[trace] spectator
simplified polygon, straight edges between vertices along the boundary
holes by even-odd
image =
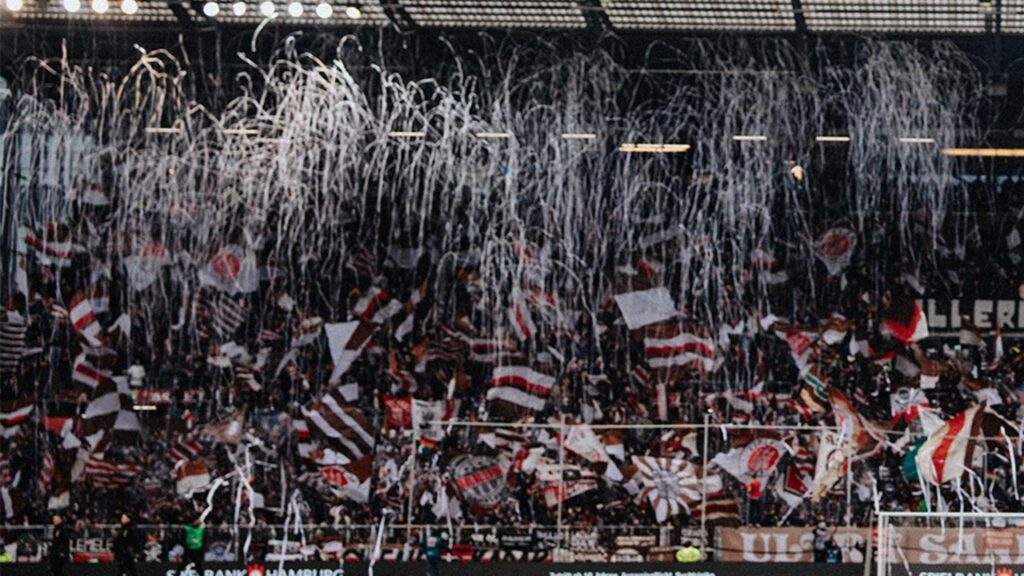
[[[48,555],[50,572],[51,576],[63,576],[65,567],[68,562],[70,553],[70,537],[61,515],[53,515],[52,520],[52,530]]]

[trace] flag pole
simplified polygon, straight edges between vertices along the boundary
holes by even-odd
[[[565,430],[565,420],[564,415],[560,411],[559,416],[559,474],[557,520],[557,528],[559,548],[561,548],[563,543],[563,501],[565,497],[564,478],[564,468],[565,456],[564,452]]]
[[[705,411],[704,418],[704,424],[703,428],[704,434],[703,442],[702,469],[701,496],[701,507],[702,511],[701,518],[701,530],[703,540],[702,547],[703,549],[709,540],[706,530],[707,502],[707,495],[706,491],[707,483],[708,454],[709,450],[709,419],[710,415]],[[707,559],[706,550],[705,552],[705,560]]]
[[[406,540],[411,539],[412,535],[413,509],[414,505],[415,479],[417,468],[417,463],[416,459],[418,451],[419,441],[419,424],[416,410],[413,406],[411,410],[412,426],[413,430],[411,451],[407,485],[409,493],[407,503]]]

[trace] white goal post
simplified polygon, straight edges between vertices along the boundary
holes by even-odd
[[[1024,570],[1024,513],[978,512],[881,512],[877,514],[875,528],[876,576],[920,576],[924,574],[938,576],[976,576],[986,574],[997,576],[1019,576]]]

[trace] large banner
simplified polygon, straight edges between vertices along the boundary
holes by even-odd
[[[688,564],[670,563],[617,564],[595,563],[499,563],[453,562],[444,564],[441,571],[445,576],[765,576],[764,566],[752,563],[739,564],[715,563]],[[201,575],[193,571],[184,572],[175,564],[150,563],[137,565],[139,576],[368,576],[369,571],[366,562],[354,563],[321,563],[285,564],[281,569],[275,564],[261,565],[213,564],[206,567]],[[373,569],[374,576],[415,576],[426,572],[424,563],[378,562]],[[772,567],[771,576],[821,576],[821,564],[785,564]],[[65,571],[66,576],[116,576],[115,567],[110,564],[75,564]],[[46,573],[46,568],[37,564],[0,564],[0,574],[7,576],[36,576]],[[828,568],[828,576],[861,576],[861,567],[853,565],[833,565]]]
[[[1012,299],[949,299],[927,298],[918,301],[927,318],[930,336],[957,336],[963,323],[961,318],[966,317],[983,332],[994,331],[998,321],[1004,336],[1017,338],[1024,337],[1024,300]]]
[[[813,537],[812,528],[735,528],[719,527],[718,532],[719,560],[727,562],[772,562],[813,562]],[[863,563],[863,554],[858,550],[863,548],[870,533],[868,528],[837,528],[833,534],[837,544],[844,550],[844,562]]]
[[[987,564],[991,563],[1024,565],[1024,531],[1016,529],[976,528],[959,529],[952,525],[946,528],[891,528],[893,546],[890,553],[890,564],[954,565]],[[719,560],[743,562],[809,562],[813,560],[813,528],[718,528]],[[836,528],[834,538],[844,553],[844,562],[863,563],[863,552],[871,533],[869,528]]]

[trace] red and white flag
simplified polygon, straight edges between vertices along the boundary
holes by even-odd
[[[106,462],[104,453],[94,452],[88,456],[84,466],[84,475],[95,487],[112,488],[119,488],[125,486],[142,473],[144,467],[139,463]]]
[[[955,416],[925,441],[918,450],[916,457],[917,468],[921,479],[934,484],[941,484],[960,477],[970,465],[975,444],[974,437],[979,436],[985,407],[983,403],[966,410]]]
[[[515,343],[511,341],[499,338],[491,339],[485,339],[463,338],[463,340],[468,347],[470,360],[480,363],[489,364],[498,363],[518,350]]]
[[[644,338],[645,352],[648,366],[655,369],[698,364],[708,371],[714,371],[716,363],[716,350],[714,341],[684,332],[670,338]]]
[[[931,407],[929,401],[923,390],[913,387],[901,387],[890,392],[890,402],[892,421],[893,424],[903,421],[910,422],[917,419],[919,415],[919,409],[922,407],[927,408]]]
[[[67,231],[58,227],[51,225],[43,236],[39,236],[27,228],[21,228],[25,244],[32,247],[36,250],[38,260],[42,265],[62,268],[70,266],[73,255],[74,246]]]
[[[69,320],[74,328],[85,340],[90,346],[97,347],[102,345],[101,337],[103,333],[103,329],[100,325],[90,299],[84,292],[77,292],[69,304]]]
[[[201,451],[201,445],[197,442],[193,441],[179,440],[168,450],[168,458],[175,463],[191,461],[197,458]]]
[[[343,465],[321,467],[319,471],[322,479],[330,490],[340,497],[347,498],[359,503],[368,503],[371,482],[373,457],[367,456]]]
[[[24,399],[0,402],[0,425],[7,427],[11,426],[15,426],[24,422],[30,417],[34,409],[34,398],[26,398]]]
[[[527,341],[537,333],[537,328],[525,298],[517,289],[512,294],[511,305],[508,311],[508,316],[511,327],[520,341]]]
[[[94,389],[103,382],[110,379],[111,375],[104,370],[97,367],[86,353],[82,351],[75,359],[73,365],[72,380],[89,388]]]
[[[230,295],[249,293],[256,291],[259,285],[259,276],[254,255],[237,245],[228,245],[215,255],[211,259],[198,275],[201,285],[213,287]]]
[[[745,485],[758,481],[762,481],[772,475],[783,456],[789,452],[789,446],[777,439],[765,437],[755,439],[742,447],[733,448],[729,452],[717,454],[712,461],[717,464],[725,471]]]
[[[838,276],[849,264],[856,246],[857,238],[854,232],[846,228],[839,227],[828,230],[815,242],[815,255],[825,264],[830,276]]]
[[[537,463],[536,469],[537,486],[541,489],[547,508],[552,509],[556,508],[559,502],[565,502],[598,488],[598,481],[596,473],[573,464],[543,463]]]
[[[493,370],[490,382],[490,387],[486,396],[491,406],[491,413],[504,413],[510,415],[524,411],[531,412],[539,412],[544,410],[549,396],[556,382],[555,378],[533,370],[525,366],[501,366]]]
[[[128,281],[134,291],[144,290],[155,282],[158,278],[162,267],[171,263],[171,254],[164,245],[157,241],[152,240],[143,244],[137,253],[124,258],[123,263]]]
[[[905,344],[916,342],[929,336],[929,330],[926,317],[918,303],[908,295],[894,295],[886,312],[886,317],[883,323],[883,331]]]
[[[353,319],[376,324],[381,324],[405,308],[401,303],[393,299],[385,290],[373,287],[358,300],[353,306],[351,315]]]

